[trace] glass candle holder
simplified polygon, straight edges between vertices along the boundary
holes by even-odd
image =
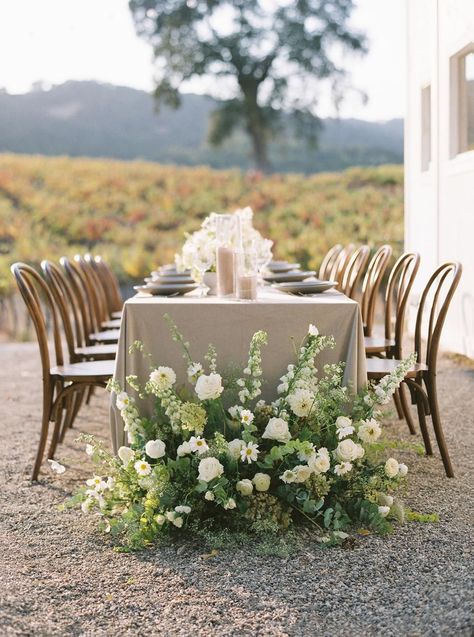
[[[217,215],[216,222],[216,261],[217,283],[217,294],[222,297],[235,295],[235,256],[238,230],[235,216],[227,214]]]
[[[248,250],[246,251],[239,251],[236,255],[236,295],[238,299],[254,301],[257,300],[258,292],[257,293],[258,283],[258,262],[256,250]]]

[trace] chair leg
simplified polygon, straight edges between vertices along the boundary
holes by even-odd
[[[429,456],[433,455],[433,452],[427,426],[426,421],[425,409],[423,399],[419,394],[417,397],[417,407],[419,422],[424,444],[426,453]]]
[[[37,481],[41,465],[43,460],[44,452],[48,435],[50,417],[53,400],[53,387],[49,385],[43,384],[43,407],[42,420],[39,444],[38,445],[37,453],[31,477],[32,481]]]
[[[92,385],[88,388],[87,392],[86,401],[86,405],[90,405],[90,401],[94,393],[94,386]]]
[[[67,412],[70,399],[70,395],[64,398],[62,396],[58,401],[56,405],[54,420],[54,427],[49,449],[48,459],[54,459],[55,454],[60,437],[60,434],[63,421],[64,418],[67,418]]]
[[[397,389],[394,394],[393,398],[399,420],[404,418],[404,416],[402,408],[400,399],[399,390]]]
[[[437,396],[437,388],[435,379],[431,378],[426,384],[428,392],[428,396],[433,426],[438,446],[440,452],[447,477],[454,478],[454,473],[448,450],[447,444],[445,439],[441,421]]]
[[[85,393],[85,388],[80,388],[75,394],[76,398],[75,403],[73,408],[73,412],[69,426],[71,429],[73,426],[76,418],[79,412],[83,402]]]
[[[402,383],[399,388],[399,398],[403,414],[408,426],[411,435],[416,435],[416,429],[411,411],[410,404],[407,398],[406,394],[406,390],[404,384]]]

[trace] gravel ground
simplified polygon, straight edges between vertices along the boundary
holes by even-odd
[[[388,538],[359,537],[351,548],[324,549],[310,543],[291,558],[257,557],[247,547],[210,556],[202,546],[166,547],[143,554],[126,555],[113,552],[110,544],[95,532],[93,521],[77,512],[59,513],[55,507],[88,472],[82,451],[74,440],[79,430],[107,436],[107,397],[99,394],[77,420],[76,431],[70,431],[58,457],[70,467],[64,476],[54,476],[45,467],[39,484],[31,485],[27,478],[37,440],[41,393],[38,377],[39,363],[36,348],[30,344],[0,345],[0,399],[3,406],[0,433],[0,468],[2,505],[0,509],[0,635],[88,635],[99,636],[132,635],[149,632],[160,635],[373,636],[474,636],[473,516],[474,504],[474,368],[443,358],[439,379],[441,403],[447,437],[456,469],[456,479],[446,480],[439,457],[417,457],[413,452],[397,453],[410,467],[410,487],[405,501],[418,511],[440,513],[439,524],[407,524]],[[404,423],[389,422],[394,435],[409,439]]]

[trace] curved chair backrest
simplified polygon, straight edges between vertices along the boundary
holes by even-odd
[[[110,316],[112,313],[122,310],[123,304],[123,300],[118,281],[114,273],[105,261],[100,256],[96,256],[91,262],[96,272],[102,283],[106,296],[108,304],[108,312]],[[86,260],[91,255],[86,255]]]
[[[430,278],[422,294],[417,314],[415,333],[415,348],[418,358],[418,362],[422,362],[422,340],[426,343],[425,361],[431,373],[436,373],[437,357],[441,334],[449,306],[462,274],[462,265],[458,262],[447,262],[438,267]],[[426,332],[423,327],[425,312],[429,315]]]
[[[17,262],[11,266],[11,271],[15,279],[22,297],[26,305],[35,329],[40,350],[43,382],[47,383],[50,376],[51,360],[49,348],[47,324],[47,314],[51,317],[53,342],[54,346],[55,364],[61,367],[64,363],[61,341],[60,319],[54,299],[47,285],[41,275],[33,268],[25,263]]]
[[[72,362],[76,357],[76,348],[81,347],[86,343],[84,328],[81,313],[73,291],[69,282],[63,270],[55,264],[49,261],[43,260],[41,265],[46,281],[61,313],[70,359]]]
[[[378,295],[383,278],[388,266],[393,252],[390,245],[385,244],[376,251],[369,263],[363,282],[362,289],[361,308],[362,318],[366,335],[371,336],[372,332]]]
[[[94,310],[92,306],[92,300],[89,294],[89,289],[87,281],[82,271],[76,263],[63,256],[59,261],[64,270],[73,292],[80,312],[83,326],[86,345],[90,345],[89,334],[99,330],[96,320]]]
[[[385,297],[385,339],[390,340],[394,340],[395,344],[393,352],[396,359],[402,359],[402,352],[405,318],[406,310],[411,290],[419,268],[420,262],[420,255],[415,252],[408,252],[401,255],[394,265],[390,273],[387,285]]]
[[[364,245],[360,247],[353,253],[345,270],[341,286],[340,288],[343,293],[350,298],[355,299],[357,294],[357,290],[360,279],[361,279],[369,258],[370,251],[369,247]]]
[[[342,290],[342,286],[344,275],[349,263],[352,256],[356,249],[354,244],[347,244],[339,253],[334,261],[333,267],[330,276],[330,280],[338,282],[338,289]]]
[[[321,263],[318,274],[318,278],[322,280],[329,280],[335,263],[339,255],[343,248],[342,244],[337,244],[330,248]]]
[[[102,285],[90,263],[86,262],[82,256],[78,254],[74,256],[74,261],[82,272],[88,289],[89,296],[92,301],[92,306],[95,316],[97,327],[100,331],[102,322],[106,321],[109,317],[107,309],[107,304]]]

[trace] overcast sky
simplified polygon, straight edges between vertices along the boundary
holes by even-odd
[[[150,47],[135,34],[127,0],[23,0],[19,2],[0,0],[0,87],[4,87],[11,93],[27,92],[33,82],[40,80],[55,84],[70,80],[95,80],[150,90],[153,85],[153,70]],[[346,66],[351,72],[352,84],[369,95],[369,103],[364,106],[357,94],[347,97],[341,116],[377,120],[403,117],[405,108],[405,0],[358,0],[358,7],[353,17],[354,25],[365,30],[370,40],[370,52],[365,58],[348,58]],[[320,96],[318,114],[323,117],[335,114],[329,99]],[[202,83],[194,83],[191,89],[196,92],[206,91]]]

